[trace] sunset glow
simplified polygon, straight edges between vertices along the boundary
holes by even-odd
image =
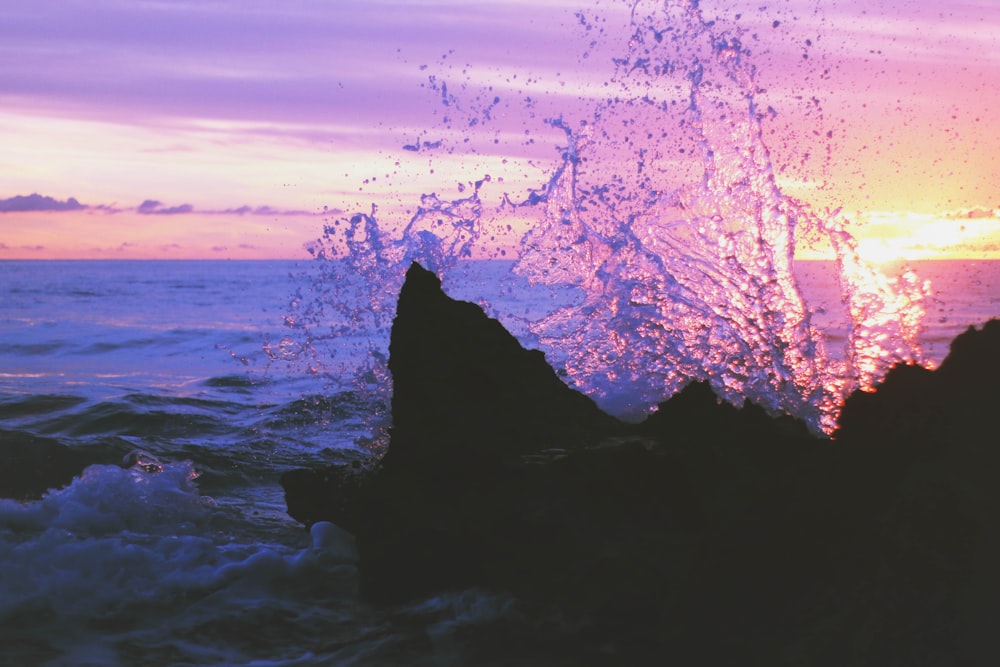
[[[868,216],[859,245],[860,254],[869,261],[878,262],[900,260],[955,259],[1000,259],[1000,228],[998,210],[980,210],[969,212],[959,212],[949,215],[875,212]]]
[[[860,216],[848,227],[858,240],[858,253],[865,260],[878,264],[901,261],[969,259],[976,260],[989,260],[1000,259],[1000,210],[978,209],[971,211],[958,211],[946,214],[930,214],[877,211]],[[803,259],[832,259],[832,250],[822,245],[817,246],[802,242],[797,249],[797,256]]]
[[[16,0],[5,7],[0,50],[0,258],[307,258],[306,248],[329,218],[378,206],[390,224],[400,229],[426,191],[452,196],[488,173],[493,179],[483,201],[497,207],[506,193],[516,197],[550,177],[561,139],[543,119],[585,117],[595,98],[608,90],[612,59],[627,38],[628,6],[549,1],[540,3],[416,2],[271,3],[255,2],[66,4],[51,0]],[[767,9],[744,0],[704,0],[703,12],[733,25],[753,47],[764,102],[774,110],[763,126],[783,190],[821,210],[842,208],[867,259],[1000,258],[1000,220],[995,185],[1000,182],[1000,136],[991,120],[999,106],[1000,7],[962,0],[947,5],[921,0],[893,9],[847,0],[827,9],[806,0],[787,0]],[[460,106],[490,109],[491,127],[462,127],[450,115]],[[437,153],[420,149],[445,137],[467,152]],[[600,17],[601,39],[583,29],[576,12]],[[449,107],[442,85],[450,83],[456,101]],[[823,249],[802,248],[802,257],[823,256]]]

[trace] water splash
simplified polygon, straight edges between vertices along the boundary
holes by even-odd
[[[893,285],[859,259],[854,241],[837,218],[823,219],[779,189],[761,126],[766,114],[757,103],[756,69],[738,31],[723,30],[703,17],[696,1],[633,4],[628,52],[616,60],[615,90],[590,118],[573,127],[561,120],[552,122],[566,133],[568,146],[545,192],[525,204],[547,206],[545,221],[528,232],[517,271],[535,281],[576,283],[588,294],[584,308],[559,310],[531,327],[547,348],[560,350],[577,385],[606,403],[626,385],[630,404],[609,406],[621,414],[641,410],[693,379],[708,380],[720,395],[737,404],[747,398],[774,412],[790,412],[822,431],[831,431],[844,393],[858,386],[869,387],[896,361],[917,361],[921,289],[914,281]],[[851,315],[847,365],[833,362],[800,294],[794,271],[796,230],[801,226],[826,236],[836,252],[842,291]]]
[[[861,261],[846,221],[837,214],[821,215],[781,192],[762,125],[776,111],[761,106],[756,67],[743,30],[705,19],[696,0],[631,3],[628,47],[615,60],[606,95],[585,117],[556,116],[544,122],[564,137],[546,182],[520,196],[504,195],[498,207],[487,209],[479,195],[490,179],[478,181],[471,196],[451,201],[427,194],[398,239],[381,230],[374,211],[328,225],[312,252],[322,260],[343,252],[343,259],[325,262],[321,282],[294,324],[307,336],[304,347],[321,359],[334,353],[322,344],[354,334],[367,340],[373,361],[364,371],[378,391],[389,387],[382,356],[405,267],[414,259],[440,273],[470,254],[484,227],[511,218],[534,220],[521,241],[514,272],[534,284],[577,287],[583,302],[558,309],[526,325],[552,363],[564,369],[569,382],[618,415],[638,417],[691,380],[707,380],[721,397],[739,405],[746,398],[773,412],[797,415],[818,431],[831,432],[846,392],[872,386],[895,362],[921,360],[917,340],[927,287],[910,273],[892,281]],[[794,260],[799,231],[824,239],[835,252],[849,335],[843,353],[831,354],[798,288]],[[492,121],[498,102],[464,105],[474,117],[457,123],[463,105],[436,74],[429,85],[448,109],[447,124],[471,131]],[[315,333],[328,308],[337,313],[326,334]],[[596,27],[579,15],[584,30]],[[437,143],[427,149],[456,150]]]
[[[385,429],[389,424],[389,398],[391,394],[391,376],[388,371],[386,352],[397,298],[409,264],[417,260],[430,269],[441,273],[471,254],[471,247],[479,237],[482,213],[479,191],[489,178],[477,182],[471,195],[447,202],[434,194],[426,194],[398,240],[380,229],[375,205],[368,214],[358,213],[345,220],[335,220],[325,225],[322,236],[309,247],[320,271],[308,279],[311,294],[296,293],[284,322],[289,331],[277,344],[264,346],[271,361],[304,363],[311,374],[326,375],[328,388],[355,390],[360,401],[375,407],[368,420],[374,436],[367,445],[378,451],[386,445]]]

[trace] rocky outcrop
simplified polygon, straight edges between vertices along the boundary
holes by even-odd
[[[846,401],[835,440],[842,475],[853,484],[842,489],[837,497],[864,528],[856,531],[854,587],[842,591],[838,607],[841,617],[812,638],[823,638],[823,650],[843,649],[849,642],[864,659],[863,664],[989,664],[1000,651],[993,629],[1000,623],[1000,577],[995,566],[1000,554],[1000,437],[995,415],[1000,402],[1000,320],[990,320],[979,330],[971,328],[953,340],[948,358],[934,372],[917,366],[896,366],[873,393],[857,392]]]
[[[398,602],[437,591],[482,585],[517,591],[575,596],[587,594],[602,604],[612,604],[612,597],[648,595],[653,580],[620,561],[623,555],[641,554],[649,562],[665,551],[664,536],[691,530],[701,518],[681,468],[668,455],[628,432],[631,428],[600,411],[592,400],[562,384],[540,352],[526,350],[496,321],[488,318],[478,306],[446,297],[435,275],[414,264],[402,289],[391,338],[389,367],[393,374],[393,422],[389,451],[376,467],[348,466],[292,471],[282,477],[290,515],[306,523],[330,520],[356,535],[361,561],[361,586],[368,599]],[[612,567],[636,575],[631,587],[617,581],[618,594],[585,583],[607,581],[596,573]]]
[[[442,291],[439,277],[414,263],[407,272],[391,333],[389,366],[393,379],[392,414],[392,443],[384,462],[386,466],[403,465],[416,459],[467,458],[505,460],[512,456],[552,448],[581,448],[600,440],[605,435],[623,430],[622,423],[602,412],[591,399],[567,387],[546,362],[543,352],[525,349],[497,320],[488,318],[478,305],[451,299]]]
[[[100,462],[101,458],[83,450],[71,448],[55,440],[13,431],[0,431],[0,497],[18,500],[31,500],[40,498],[47,490],[66,486],[89,465]]]
[[[448,299],[435,276],[414,265],[401,292],[390,352],[394,422],[387,456],[371,464],[291,471],[282,477],[290,514],[306,524],[328,519],[357,537],[362,595],[375,602],[400,602],[440,592],[477,586],[514,593],[524,604],[551,605],[564,630],[572,634],[565,646],[619,647],[608,663],[663,664],[665,655],[682,664],[974,664],[997,651],[993,639],[1000,589],[995,563],[1000,553],[1000,463],[993,412],[1000,403],[1000,321],[957,337],[947,360],[935,372],[909,365],[895,368],[874,392],[851,395],[833,440],[813,438],[797,420],[771,418],[754,405],[739,409],[718,400],[706,384],[691,384],[640,425],[625,425],[599,412],[592,402],[562,385],[538,352],[524,351],[502,327],[473,305]]]

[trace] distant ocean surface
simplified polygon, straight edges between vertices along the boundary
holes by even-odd
[[[385,403],[359,389],[352,374],[367,347],[385,350],[384,333],[345,339],[332,358],[310,362],[282,352],[291,301],[314,298],[317,262],[263,261],[0,261],[0,439],[26,434],[154,463],[153,470],[95,465],[69,487],[33,502],[0,501],[0,665],[252,665],[451,664],[462,629],[484,627],[510,614],[511,602],[502,596],[470,590],[403,608],[373,609],[357,602],[353,553],[342,535],[310,536],[286,515],[278,475],[292,467],[347,461],[364,455],[372,424],[386,421]],[[926,363],[941,363],[952,337],[1000,313],[1000,261],[911,262],[910,267],[933,286],[921,339]],[[510,262],[466,261],[445,276],[444,287],[454,297],[483,303],[517,334],[526,334],[523,318],[556,306],[556,295],[503,277]],[[830,263],[804,262],[796,266],[803,294],[834,348],[847,334],[835,325],[842,308]]]

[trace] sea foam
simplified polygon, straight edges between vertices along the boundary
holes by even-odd
[[[51,664],[136,664],[131,652],[144,652],[153,663],[221,661],[237,664],[266,647],[282,644],[279,629],[293,635],[316,622],[335,624],[349,617],[356,603],[357,556],[352,537],[330,524],[317,524],[312,531],[312,543],[304,548],[238,539],[227,533],[224,512],[210,499],[199,494],[190,462],[167,463],[150,472],[142,467],[91,466],[69,486],[30,503],[0,500],[0,559],[4,564],[0,585],[0,654],[47,661]],[[257,635],[255,629],[262,624],[272,628]]]

